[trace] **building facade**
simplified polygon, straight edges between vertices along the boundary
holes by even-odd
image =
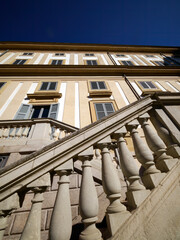
[[[110,211],[109,203],[105,198],[106,194],[112,204],[114,200],[113,193],[118,195],[117,189],[113,190],[111,186],[106,183],[104,170],[112,167],[101,164],[101,159],[106,162],[103,154],[105,144],[110,146],[111,163],[116,166],[122,188],[121,199],[124,221],[135,217],[130,217],[131,211],[137,208],[152,195],[151,190],[159,187],[159,183],[165,178],[165,173],[171,172],[175,165],[179,166],[178,159],[180,155],[179,146],[179,129],[180,55],[179,48],[173,47],[127,46],[83,44],[34,43],[0,42],[0,161],[2,181],[1,215],[3,219],[8,219],[8,224],[3,222],[1,227],[2,239],[30,239],[33,235],[33,239],[70,239],[71,230],[62,231],[62,226],[58,227],[57,218],[60,223],[68,221],[67,226],[72,225],[72,218],[74,227],[71,239],[78,239],[78,233],[81,239],[98,239],[112,237],[112,239],[121,239],[116,236],[122,224],[114,222],[121,210]],[[55,203],[63,181],[68,183],[69,179],[63,180],[63,172],[74,172],[70,176],[70,200],[71,207],[66,206],[63,199],[59,200],[63,206],[58,208]],[[99,215],[85,204],[88,194],[83,186],[89,182],[90,187],[89,194],[94,197],[88,197],[96,206],[97,200],[93,189],[97,190],[100,207]],[[35,206],[41,214],[37,213],[31,206],[31,200],[35,195],[32,205],[44,201],[36,196],[44,191],[45,199],[42,206],[42,210]],[[94,188],[92,178],[86,177],[84,170],[87,164],[87,159],[92,161],[92,175],[96,184]],[[96,215],[100,216],[98,222],[102,222],[106,212],[106,227],[95,228]],[[131,180],[130,175],[138,175],[129,169],[140,169],[140,176],[136,177],[139,187]],[[127,159],[123,160],[129,153],[136,166],[125,167]],[[56,211],[63,211],[63,207],[66,211],[67,220],[60,219]],[[86,229],[79,233],[81,228],[76,229],[82,217]],[[144,239],[154,239],[152,227]],[[179,233],[176,226],[171,239],[177,239]],[[48,163],[48,151],[57,148],[49,157],[52,161],[52,165]],[[157,135],[147,136],[151,132],[146,129],[148,124]],[[162,224],[161,235],[158,239],[166,239],[162,233],[166,225]],[[179,217],[177,210],[177,215],[169,220],[174,223]],[[57,150],[64,146],[62,151],[64,155],[60,156]],[[8,199],[18,203],[13,205],[8,203]],[[113,173],[110,182],[116,181]],[[121,145],[122,141],[126,146],[126,151]],[[146,124],[142,121],[152,118]],[[151,180],[147,179],[148,174],[152,175]],[[37,230],[31,235],[33,227]],[[74,146],[73,137],[78,145]],[[60,175],[60,181],[59,188],[57,183]],[[35,227],[32,222],[37,218]],[[79,138],[83,132],[83,141]],[[122,239],[134,239],[126,236]],[[177,181],[179,175],[175,172]],[[115,219],[111,213],[116,213]],[[87,227],[88,224],[96,230]],[[32,160],[33,166],[28,165]],[[163,217],[168,214],[165,210]],[[34,163],[38,158],[38,165]],[[120,137],[126,137],[120,141]],[[134,196],[138,192],[140,196]],[[163,196],[159,196],[160,202]]]

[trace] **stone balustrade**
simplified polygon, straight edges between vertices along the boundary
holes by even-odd
[[[149,121],[149,116],[148,112],[153,109],[153,100],[149,96],[127,107],[60,140],[19,161],[17,165],[6,167],[0,171],[0,198],[3,204],[0,205],[1,221],[0,226],[0,239],[2,239],[6,224],[4,223],[5,215],[10,215],[15,209],[14,205],[9,205],[9,200],[16,192],[22,201],[21,195],[26,193],[29,189],[35,194],[32,200],[32,207],[23,232],[20,239],[40,239],[41,225],[40,221],[41,217],[41,208],[43,200],[43,193],[47,187],[51,185],[49,175],[58,174],[59,178],[59,184],[51,220],[49,234],[49,239],[54,240],[59,239],[66,240],[70,239],[72,231],[72,225],[71,206],[69,188],[69,177],[72,173],[74,168],[74,162],[79,159],[82,163],[82,176],[79,199],[79,207],[84,229],[80,234],[79,239],[84,240],[98,240],[102,239],[102,235],[96,225],[98,218],[98,199],[91,169],[91,160],[101,161],[102,167],[101,173],[102,177],[102,184],[105,194],[109,200],[109,205],[104,212],[106,219],[109,235],[113,236],[118,229],[127,219],[131,217],[131,211],[139,206],[151,193],[151,189],[155,188],[162,180],[166,176],[166,172],[170,170],[177,162],[174,158],[166,153],[166,145],[154,129]],[[126,194],[127,198],[126,206],[121,203],[121,183],[118,175],[118,171],[122,171],[126,180],[128,185]],[[120,161],[120,170],[116,168],[112,158],[112,151],[115,151],[114,156],[118,156]],[[53,123],[51,126],[53,129],[53,139],[59,139],[58,130],[58,126]],[[131,151],[127,139],[127,133],[129,133],[134,147],[134,152]],[[144,134],[144,138],[138,134],[141,132],[138,127],[142,127]],[[175,143],[171,140],[172,145]],[[113,147],[115,143],[117,147]],[[41,124],[41,122],[35,124]]]
[[[78,129],[67,124],[62,123],[55,120],[49,119],[32,119],[30,120],[18,120],[0,121],[0,143],[9,140],[16,140],[18,145],[18,139],[29,139],[34,138],[34,134],[38,129],[36,128],[39,128],[43,131],[41,132],[38,131],[38,138],[47,131],[47,134],[46,134],[50,141],[51,140],[58,140],[68,135],[73,132],[77,131]]]

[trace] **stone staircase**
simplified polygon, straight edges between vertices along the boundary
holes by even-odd
[[[55,141],[25,157],[3,168],[0,172],[0,239],[19,239],[23,240],[34,239],[78,239],[87,240],[110,239],[179,239],[178,225],[180,213],[176,206],[179,202],[179,143],[179,130],[168,114],[156,98],[148,96],[82,129],[72,132],[63,138],[58,139],[53,129],[51,133]],[[130,151],[127,142],[132,142],[134,152]],[[145,139],[139,134],[143,131]],[[151,117],[155,129],[149,120]],[[7,136],[9,146],[11,139]],[[28,135],[20,137],[25,137],[27,142]],[[171,127],[167,128],[169,121]],[[138,171],[140,166],[142,171]]]

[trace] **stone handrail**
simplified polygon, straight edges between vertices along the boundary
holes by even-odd
[[[112,142],[116,141],[119,152],[121,169],[128,182],[128,187],[126,195],[129,208],[134,209],[140,205],[147,197],[151,192],[150,190],[156,187],[165,176],[167,172],[177,163],[177,160],[167,154],[166,146],[162,140],[150,125],[148,120],[151,116],[147,113],[153,109],[154,100],[148,96],[84,128],[73,133],[14,163],[6,167],[0,171],[0,200],[2,200],[0,205],[1,215],[5,219],[5,215],[19,206],[14,206],[17,201],[13,201],[14,205],[10,204],[2,205],[10,199],[13,198],[17,199],[17,193],[20,193],[22,189],[31,189],[34,193],[34,197],[32,201],[32,207],[22,235],[21,239],[40,239],[40,230],[41,208],[43,200],[42,194],[50,184],[50,177],[49,173],[56,172],[59,176],[59,186],[52,215],[49,234],[49,239],[70,239],[72,225],[71,210],[69,192],[69,176],[73,169],[73,160],[80,160],[82,163],[82,176],[79,205],[81,217],[84,224],[84,229],[81,233],[79,239],[84,240],[98,240],[102,239],[101,233],[96,227],[97,216],[98,212],[98,201],[91,171],[91,163],[94,153],[93,149],[100,149],[102,160],[102,183],[104,191],[110,203],[106,211],[106,217],[109,234],[113,235],[124,221],[132,215],[120,201],[121,195],[121,186],[117,172],[111,158],[110,150]],[[141,177],[143,184],[139,182],[140,177],[138,169],[133,157],[126,144],[124,138],[128,130],[131,135],[137,160],[141,163],[144,169]],[[141,126],[144,132],[147,144],[142,141],[137,130],[137,126]],[[3,222],[1,229],[5,229]]]
[[[51,119],[24,119],[20,120],[1,120],[0,123],[0,140],[13,139],[23,138],[27,138],[32,135],[33,127],[38,124],[49,124],[49,139],[51,139],[58,140],[71,133],[78,130],[78,128],[76,128],[67,124]]]

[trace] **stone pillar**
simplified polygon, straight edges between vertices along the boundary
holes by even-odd
[[[27,221],[21,236],[20,240],[33,240],[31,239],[41,240],[41,214],[43,198],[43,193],[49,185],[50,187],[50,177],[49,173],[48,173],[26,186],[34,192],[34,197],[32,200],[32,205]]]
[[[81,233],[79,239],[82,240],[102,240],[101,233],[96,227],[95,224],[98,219],[97,217],[98,213],[98,199],[96,190],[92,175],[90,161],[92,160],[93,156],[93,149],[91,146],[90,148],[82,152],[78,155],[78,159],[82,161],[82,178],[80,192],[80,198],[79,202],[80,212],[82,219],[83,224],[84,222],[84,229]]]
[[[139,170],[132,155],[127,147],[124,137],[127,132],[126,128],[124,127],[113,133],[113,139],[114,137],[117,141],[119,149],[120,158],[122,170],[129,183],[128,190],[126,194],[129,206],[133,208],[135,208],[139,206],[146,198],[150,193],[150,190],[146,190],[144,186],[139,182],[140,179],[139,174]]]
[[[139,135],[137,128],[139,124],[137,120],[135,120],[127,124],[127,129],[129,130],[132,137],[135,153],[138,160],[142,165],[145,169],[144,174],[143,172],[142,180],[146,188],[152,189],[156,187],[166,174],[161,173],[156,167],[154,163],[154,158],[152,153],[145,142],[143,141]]]
[[[73,169],[73,162],[71,158],[69,161],[61,165],[55,169],[55,172],[59,175],[60,179],[58,183],[59,185],[58,189],[55,203],[51,219],[49,234],[49,239],[52,240],[60,240],[58,239],[65,240],[69,240],[71,236],[72,228],[72,218],[71,207],[69,191],[69,182],[70,184],[69,177],[70,174]]]
[[[166,154],[166,147],[164,143],[154,130],[151,127],[148,122],[149,117],[151,117],[147,114],[145,114],[139,117],[139,121],[143,129],[146,139],[148,145],[150,149],[154,152],[155,160],[156,167],[163,172],[167,172],[176,164],[177,160]]]
[[[112,138],[108,137],[97,143],[97,147],[101,148],[102,160],[102,181],[104,190],[110,202],[110,204],[107,209],[106,217],[109,231],[110,231],[111,235],[113,235],[124,221],[130,216],[130,213],[127,211],[125,206],[120,202],[121,192],[121,187],[120,180],[117,173],[117,169],[116,169],[114,164],[113,164],[111,156],[109,151],[109,147],[111,143],[111,139]]]
[[[2,240],[4,235],[5,230],[7,226],[7,222],[8,218],[12,213],[14,211],[18,208],[20,207],[18,194],[16,193],[12,195],[6,199],[0,202],[0,240]]]

